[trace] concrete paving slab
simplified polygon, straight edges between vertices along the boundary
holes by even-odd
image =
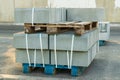
[[[42,49],[48,49],[48,34],[44,33],[40,33],[30,34],[26,34],[23,32],[17,32],[19,33],[15,33],[14,36],[14,47],[18,49],[26,49],[27,44],[28,42],[28,49],[41,49],[40,44],[42,47]],[[41,43],[40,41],[41,39]]]
[[[50,23],[65,22],[66,20],[66,10],[62,8],[36,8],[34,9],[33,22],[36,23]],[[16,8],[15,11],[15,23],[32,23],[32,8]]]
[[[68,8],[67,11],[67,21],[103,21],[105,18],[105,13],[104,8]]]
[[[59,50],[71,50],[71,44],[73,36],[74,35],[74,43],[73,50],[74,51],[89,51],[87,50],[91,48],[91,46],[93,46],[99,39],[98,35],[99,37],[99,30],[98,29],[94,29],[94,30],[89,31],[84,34],[83,34],[80,36],[75,35],[74,34],[69,32],[70,33],[57,34],[56,37],[56,49]],[[50,35],[50,49],[53,50],[54,50],[54,43],[55,35]]]

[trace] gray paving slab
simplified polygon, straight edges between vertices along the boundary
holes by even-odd
[[[56,37],[56,49],[59,50],[71,50],[71,45],[73,34],[74,36],[74,46],[73,51],[88,51],[89,48],[95,43],[99,40],[99,32],[98,28],[87,32],[81,36],[77,36],[72,33],[73,32],[68,32],[60,34],[57,34]],[[30,34],[29,33],[27,37],[26,36],[26,34],[22,32],[21,34],[21,32],[19,33],[14,34],[14,47],[18,49],[26,49],[26,39],[27,38],[28,44],[28,48],[31,49],[40,49],[40,34],[41,34],[41,37],[43,49],[48,49],[48,42],[49,40],[49,47],[52,51],[54,48],[54,44],[55,46],[54,41],[55,35],[50,35],[48,40],[48,35],[49,34],[44,33],[40,33]]]
[[[53,50],[51,52],[51,64],[57,65],[56,64],[55,60],[56,62],[57,60],[57,64],[60,65],[68,65],[68,61],[70,66],[70,62],[71,64],[71,66],[75,66],[88,67],[91,63],[95,57],[98,52],[98,42],[97,42],[87,51],[73,51],[73,54],[71,59],[71,55],[70,50],[67,57],[67,51],[63,50],[64,51],[58,50],[56,51],[57,55],[56,53],[57,59],[56,61],[55,58],[55,54]],[[72,64],[70,61],[71,61],[72,58]],[[69,56],[69,60],[68,58]]]
[[[95,44],[99,39],[98,35],[99,37],[99,30],[97,29],[93,29],[95,30],[92,30],[88,32],[85,32],[87,33],[80,35],[82,36],[77,36],[72,33],[68,32],[70,33],[60,34],[56,35],[56,48],[58,50],[71,50],[71,47],[73,35],[74,35],[74,38],[73,51],[88,51],[91,47],[91,45],[92,47],[94,43]],[[55,40],[54,42],[55,36],[55,35],[50,35],[50,49],[53,50],[54,50],[54,48],[55,42],[54,44]]]
[[[43,57],[40,48],[39,50],[36,50],[36,58],[34,57],[35,56],[35,53],[34,52],[35,50],[34,49],[29,50],[29,58],[30,58],[30,63],[34,63],[34,61],[35,61],[35,63],[37,63],[37,64],[51,64],[49,63],[50,61],[49,60],[51,60],[49,59],[49,51],[48,50],[43,50]],[[15,58],[17,63],[21,63],[22,64],[22,63],[29,63],[29,61],[28,62],[27,51],[25,49],[18,49],[16,50],[16,55]],[[43,62],[44,59],[44,62]],[[35,60],[36,60],[36,61]]]
[[[44,33],[40,33],[30,34],[26,34],[23,32],[17,32],[19,33],[15,33],[14,36],[14,40],[13,44],[14,42],[14,47],[18,49],[26,49],[27,44],[28,45],[28,49],[41,49],[41,45],[42,47],[42,49],[48,49],[48,34]]]
[[[67,21],[101,21],[105,20],[105,13],[104,8],[68,8],[67,11]]]
[[[66,20],[66,10],[62,8],[35,8],[34,11],[33,22],[36,23],[50,23],[65,22]],[[32,8],[16,8],[15,11],[15,23],[32,23]]]

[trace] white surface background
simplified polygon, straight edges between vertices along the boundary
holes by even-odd
[[[115,8],[120,8],[120,0],[115,0]]]
[[[95,8],[96,7],[96,3],[95,0],[54,0],[53,8],[54,7],[60,7],[73,8]],[[52,1],[51,0],[51,2],[52,2]]]

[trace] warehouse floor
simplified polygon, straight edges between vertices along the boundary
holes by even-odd
[[[111,35],[109,40],[105,46],[100,47],[100,51],[96,56],[94,60],[91,64],[85,71],[83,74],[77,77],[71,77],[69,73],[66,71],[60,71],[62,72],[55,74],[57,75],[45,75],[42,71],[38,69],[38,70],[28,74],[23,74],[22,72],[22,68],[21,64],[15,62],[15,49],[12,44],[13,42],[13,33],[18,32],[18,31],[0,29],[0,80],[3,80],[3,77],[6,80],[49,80],[47,79],[52,80],[120,80],[120,27],[111,27]]]

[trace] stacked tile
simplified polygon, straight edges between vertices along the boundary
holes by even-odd
[[[104,21],[105,19],[105,12],[103,8],[66,8],[68,9],[60,8],[35,8],[34,11],[34,17],[33,15],[34,19],[34,23],[53,23],[62,22],[67,20],[68,21]],[[15,23],[31,23],[32,21],[32,8],[16,8],[15,11]]]
[[[67,21],[104,21],[105,19],[105,12],[104,8],[68,8],[67,11]]]
[[[16,8],[15,11],[15,23],[32,23],[32,17],[33,19],[33,23],[54,23],[63,22],[64,21],[65,23],[66,19],[66,10],[63,8],[34,8],[34,9],[33,13],[32,10],[33,8]]]
[[[84,34],[81,36],[77,36],[71,33],[67,34],[69,33],[64,34],[52,35],[50,35],[50,39],[49,41],[50,45],[49,45],[51,56],[51,64],[54,65],[67,65],[70,69],[73,66],[77,66],[88,67],[92,61],[95,57],[96,53],[98,53],[99,49],[98,50],[99,46],[98,48],[99,44],[98,46],[99,34],[98,29],[96,29]]]
[[[81,36],[74,35],[72,32],[67,32],[59,34],[49,35],[45,33],[38,33],[32,34],[18,33],[14,34],[14,45],[16,49],[16,61],[20,63],[34,63],[34,62],[39,64],[43,64],[60,65],[77,66],[83,66],[87,67],[91,63],[95,56],[98,51],[98,48],[99,32],[97,28],[86,33]],[[29,52],[29,56],[28,58],[28,54]]]
[[[40,33],[39,35],[39,33],[33,34],[26,34],[22,32],[14,34],[14,46],[16,49],[16,62],[23,63],[27,63],[32,64],[30,63],[34,63],[38,64],[36,63],[42,64],[49,64],[49,57],[48,42],[48,35],[44,33]],[[36,55],[36,59],[35,58],[34,56]],[[43,55],[44,57],[41,56]],[[36,62],[34,61],[36,60]]]

